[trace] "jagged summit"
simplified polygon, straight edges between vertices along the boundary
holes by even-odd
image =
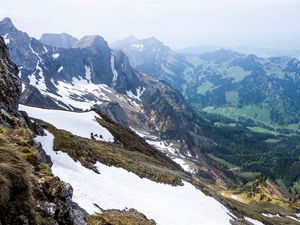
[[[88,35],[90,36],[85,36],[78,41],[73,47],[74,48],[84,48],[99,47],[103,47],[108,48],[108,44],[103,37],[102,37],[98,35]]]
[[[65,33],[55,34],[49,33],[45,33],[41,36],[40,41],[43,43],[54,47],[65,48],[71,48],[78,40],[78,39],[69,34]]]
[[[1,28],[11,32],[14,31],[16,31],[17,30],[13,23],[11,19],[7,17],[4,18],[4,19],[0,21],[0,30]]]

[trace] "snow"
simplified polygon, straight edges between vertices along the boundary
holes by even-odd
[[[245,217],[245,219],[249,222],[250,222],[255,225],[265,225],[259,221],[253,219],[248,217]]]
[[[157,140],[160,139],[156,136],[150,135],[149,133],[142,131],[137,130],[132,127],[130,127],[135,133],[146,140],[146,142],[152,146],[160,151],[164,152],[166,154],[174,161],[182,167],[186,172],[193,173],[196,171],[190,167],[184,158],[184,156],[180,155],[179,151],[175,148],[174,144],[172,143],[169,144],[165,141]],[[192,157],[190,153],[191,152],[188,152],[188,156]]]
[[[264,213],[262,213],[263,216],[271,218],[276,217],[280,217],[280,215],[278,214]]]
[[[9,33],[6,34],[3,36],[5,44],[8,45],[10,43],[10,39],[6,37],[9,35],[7,34]]]
[[[192,224],[211,225],[229,225],[230,216],[228,215],[229,211],[222,205],[213,198],[205,195],[189,183],[184,182],[184,186],[173,186],[154,182],[147,179],[143,179],[132,173],[121,168],[111,167],[105,165],[98,162],[95,165],[100,173],[100,175],[82,166],[80,162],[76,162],[65,153],[53,151],[53,135],[46,131],[47,136],[38,136],[35,140],[41,143],[46,152],[51,158],[53,163],[52,170],[53,174],[62,180],[71,184],[74,190],[72,199],[90,214],[100,211],[94,204],[98,205],[104,209],[117,209],[134,208],[143,213],[149,218],[154,219],[158,225],[188,225]]]
[[[91,138],[91,133],[98,134],[98,137],[95,137],[95,139],[103,141],[112,142],[114,141],[114,137],[112,135],[107,129],[103,127],[96,121],[96,117],[101,118],[98,114],[92,111],[88,112],[74,112],[58,110],[54,110],[46,109],[31,107],[23,105],[19,105],[19,110],[25,111],[31,117],[42,120],[55,126],[56,128],[65,130],[71,132],[72,134],[86,138]],[[101,134],[103,138],[99,138],[100,134]]]
[[[52,58],[55,59],[56,59],[61,55],[58,53],[54,53],[53,55],[52,53]]]
[[[182,167],[186,172],[193,173],[194,171],[186,162],[186,161],[181,158],[173,158],[172,160],[174,161]]]
[[[63,70],[63,66],[60,66],[57,72],[59,73]]]
[[[144,86],[141,90],[141,87],[139,87],[136,89],[137,95],[134,95],[131,90],[127,91],[127,96],[130,98],[135,99],[141,101],[141,97],[143,93],[145,90]]]
[[[57,95],[47,92],[43,92],[43,94],[48,96],[58,101],[62,101],[64,103],[69,106],[68,109],[72,109],[73,107],[84,110],[88,110],[95,104],[99,104],[104,101],[111,101],[106,95],[106,93],[113,93],[106,85],[102,84],[97,85],[92,83],[88,81],[82,77],[73,78],[72,83],[67,83],[62,81],[58,81],[55,85],[57,89]],[[94,95],[95,99],[91,100],[91,99],[83,97],[81,96],[91,96]]]
[[[135,50],[139,51],[143,51],[144,47],[144,45],[140,44],[132,44],[130,47]]]
[[[118,73],[115,69],[114,56],[112,53],[111,58],[111,67],[113,75],[113,81],[112,79],[113,85],[114,87],[116,84],[117,79],[118,77]]]
[[[164,151],[162,152],[166,151],[172,154],[176,154],[176,148],[175,150],[172,146],[172,144],[168,144],[164,141],[160,141],[146,140],[148,144],[149,144],[158,149],[159,150]]]
[[[22,94],[25,89],[26,85],[22,82],[21,86],[22,88],[21,93],[22,91]]]
[[[89,66],[85,65],[85,77],[88,82],[91,82],[91,68]]]
[[[29,47],[34,55],[36,55],[38,59],[37,62],[35,70],[32,74],[28,77],[30,81],[30,84],[36,87],[41,91],[46,91],[47,89],[45,82],[45,79],[43,75],[43,71],[41,67],[40,68],[40,63],[43,63],[42,60],[37,52],[35,52],[30,43],[29,46]],[[38,73],[39,79],[37,79],[37,75],[36,74],[38,70]]]
[[[296,217],[289,216],[287,217],[296,221],[300,222],[300,219],[294,218]]]

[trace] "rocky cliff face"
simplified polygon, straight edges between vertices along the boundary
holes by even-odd
[[[1,36],[0,38],[0,139],[0,204],[0,224],[22,225],[37,224],[47,224],[51,225],[56,224],[70,224],[85,225],[84,217],[87,213],[72,202],[72,187],[52,175],[50,169],[46,164],[51,162],[46,161],[47,157],[41,146],[34,145],[32,133],[27,127],[33,127],[26,115],[18,114],[18,104],[21,91],[21,82],[18,76],[18,68],[9,57],[8,50],[4,40]]]
[[[0,37],[0,108],[10,113],[16,113],[18,108],[18,104],[19,96],[21,92],[21,85],[20,81],[18,77],[18,70],[17,66],[13,63],[9,57],[9,55],[8,50],[2,37]]]
[[[192,66],[185,58],[185,57],[171,50],[170,48],[160,41],[153,37],[144,39],[138,39],[133,36],[130,36],[126,38],[118,41],[112,44],[112,48],[121,50],[126,53],[130,60],[132,66],[139,71],[151,75],[156,79],[163,80],[172,85],[176,88],[179,88],[184,80],[183,77],[184,71],[188,66]]]

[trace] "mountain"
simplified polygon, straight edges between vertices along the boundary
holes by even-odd
[[[0,218],[2,224],[28,224],[87,224],[120,224],[120,220],[129,224],[239,224],[261,224],[296,224],[299,217],[297,213],[299,209],[297,200],[268,179],[257,175],[258,171],[274,180],[281,179],[282,183],[289,181],[289,187],[297,183],[298,175],[299,142],[296,136],[280,136],[279,144],[265,142],[265,139],[274,139],[275,135],[258,134],[242,127],[223,127],[212,124],[206,117],[195,114],[181,94],[170,85],[132,68],[127,57],[123,52],[110,49],[104,39],[97,35],[84,37],[72,48],[66,49],[47,46],[13,27],[10,20],[5,20],[0,23],[1,31],[15,59],[19,61],[19,78],[17,69],[9,76],[4,76],[8,83],[12,76],[17,79],[16,86],[20,86],[20,78],[23,83],[21,98],[23,105],[19,106],[20,113],[16,112],[16,101],[19,97],[20,91],[9,88],[2,96],[12,96],[11,104],[3,104],[9,111],[8,105],[20,116],[20,124],[11,128],[0,126],[0,161],[1,178],[5,175],[0,189],[10,198],[0,198]],[[0,68],[14,67],[12,63],[8,63]],[[223,55],[217,59],[221,61],[228,57]],[[174,206],[171,210],[168,202],[172,202]],[[4,62],[8,62],[7,58],[4,54]],[[253,180],[244,186],[242,182],[247,182]],[[287,144],[292,145],[291,152]]]
[[[195,46],[192,46],[176,50],[177,53],[187,56],[194,55],[199,55],[208,52],[215,51],[222,48],[222,46],[204,45],[199,45]]]
[[[182,75],[186,67],[192,66],[189,62],[185,60],[184,56],[178,54],[170,49],[170,48],[160,41],[153,37],[144,39],[137,39],[133,36],[129,36],[123,40],[118,41],[111,46],[115,49],[123,50],[129,58],[131,65],[136,69],[144,73],[149,74],[156,78],[156,79],[163,80],[175,87],[179,87],[182,82],[183,82]]]
[[[201,122],[193,112],[180,93],[169,85],[135,70],[131,66],[127,57],[122,51],[110,49],[106,41],[98,35],[82,37],[72,48],[66,49],[47,46],[15,28],[9,20],[0,21],[0,34],[6,37],[12,57],[19,67],[19,75],[23,84],[23,90],[20,100],[22,104],[54,109],[75,110],[88,110],[92,108],[103,109],[104,105],[111,101],[115,105],[119,105],[118,109],[122,108],[126,115],[119,117],[117,111],[109,114],[113,120],[127,125],[138,132],[145,133],[144,137],[149,139],[153,144],[170,146],[174,145],[174,151],[172,147],[162,148],[173,158],[185,157],[197,160],[197,170],[202,171],[206,178],[213,182],[217,180],[216,176],[221,176],[225,183],[232,184],[235,178],[216,165],[212,164],[209,159],[203,154],[202,150],[215,145],[213,141],[206,138],[201,128]],[[206,172],[208,166],[211,170]]]
[[[41,38],[38,40],[43,44],[59,48],[71,48],[78,40],[78,39],[66,33],[56,34],[44,33],[46,34],[42,34]]]
[[[13,225],[22,224],[73,224],[77,225],[110,224],[117,225],[124,221],[130,224],[138,224],[153,225],[157,223],[172,224],[186,224],[203,221],[210,222],[213,215],[219,215],[212,220],[219,224],[228,224],[231,219],[223,205],[192,185],[193,177],[167,156],[155,148],[150,146],[145,140],[129,129],[125,128],[111,120],[98,110],[79,112],[45,109],[20,105],[18,113],[18,102],[21,92],[21,83],[16,65],[9,59],[8,50],[2,37],[0,37],[0,80],[5,92],[1,92],[1,118],[10,120],[0,121],[0,185],[1,189],[0,208],[0,223]],[[168,201],[174,201],[176,208],[181,214],[176,214],[169,210]],[[157,203],[164,199],[159,208],[153,203]],[[138,210],[145,212],[151,219],[142,214]],[[208,204],[200,206],[198,202],[205,202]],[[152,197],[148,198],[143,197],[146,193]],[[198,213],[190,213],[196,208]]]
[[[110,47],[111,45],[111,48],[117,48],[133,43],[136,41],[138,41],[138,39],[133,35],[129,35],[131,36],[126,37],[123,39],[118,40],[112,43],[111,43]]]
[[[0,97],[0,109],[9,114],[15,114],[17,113],[19,97],[21,92],[21,84],[18,77],[18,70],[17,66],[13,63],[9,57],[8,51],[6,46],[2,37],[0,37],[0,65],[1,63],[0,72],[1,76],[0,83],[0,90],[1,88]]]
[[[221,49],[217,51],[202,54],[197,57],[197,64],[193,73],[186,77],[186,85],[184,93],[189,102],[202,108],[208,107],[208,110],[225,111],[241,116],[247,116],[252,119],[262,122],[267,122],[275,124],[286,125],[296,123],[300,120],[299,107],[300,91],[299,87],[300,71],[300,61],[293,58],[284,57],[260,58],[254,55],[247,55]]]

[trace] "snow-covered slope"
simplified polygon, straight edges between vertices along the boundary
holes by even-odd
[[[42,120],[51,124],[57,128],[65,130],[71,132],[72,134],[86,138],[91,138],[91,133],[93,133],[95,139],[103,141],[112,142],[114,141],[114,137],[112,135],[107,129],[103,127],[96,121],[96,117],[101,118],[98,114],[92,111],[88,112],[75,112],[59,110],[53,110],[31,107],[23,105],[19,105],[19,110],[25,111],[29,116],[38,119]]]
[[[143,213],[149,218],[153,219],[160,225],[201,225],[225,225],[229,224],[230,217],[226,208],[214,199],[205,195],[189,183],[184,182],[184,186],[173,186],[156,183],[147,179],[141,179],[138,176],[123,169],[114,167],[109,167],[98,162],[96,164],[99,174],[82,166],[79,162],[76,162],[65,153],[53,151],[53,135],[46,131],[47,136],[38,136],[35,140],[41,143],[46,152],[51,158],[53,162],[52,172],[64,181],[70,183],[74,189],[73,200],[90,213],[98,212],[99,210],[94,204],[98,205],[104,209],[115,209],[134,208]]]

